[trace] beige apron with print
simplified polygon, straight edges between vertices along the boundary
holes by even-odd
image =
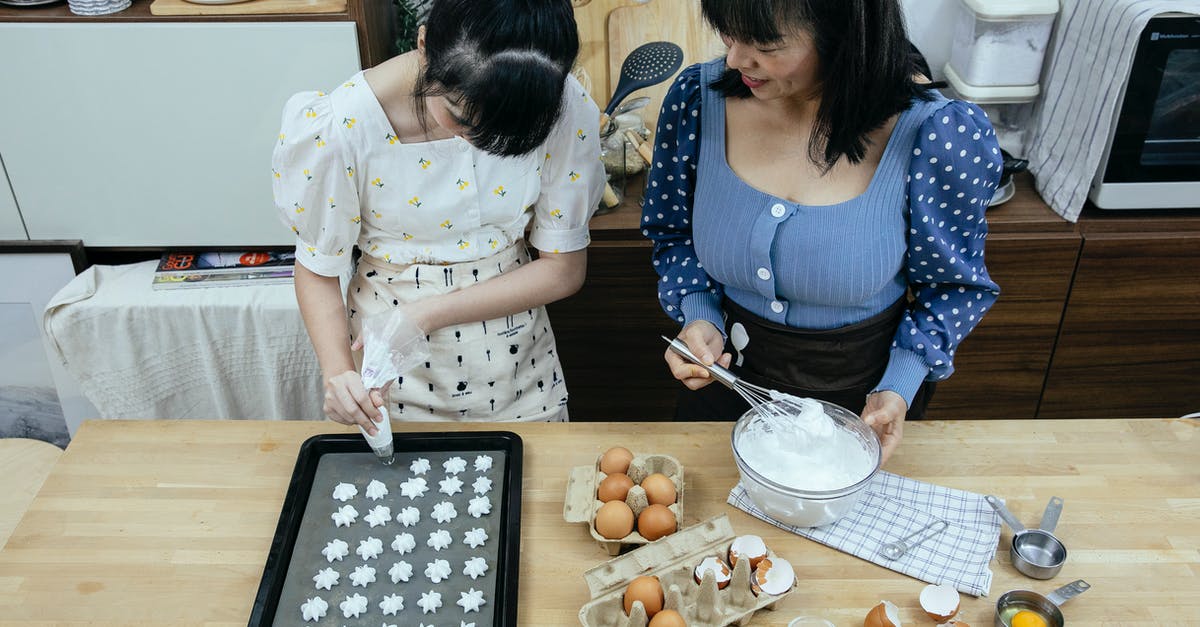
[[[502,318],[447,327],[429,335],[431,360],[404,374],[388,389],[387,404],[391,418],[409,421],[566,421],[567,393],[553,335],[544,306]],[[352,338],[361,334],[361,318],[386,312],[405,303],[459,290],[508,272],[531,261],[523,240],[483,260],[446,264],[394,265],[364,254],[349,287],[347,299]],[[361,368],[361,350],[354,355],[357,368]]]

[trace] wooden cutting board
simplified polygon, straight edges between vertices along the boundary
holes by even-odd
[[[700,0],[650,0],[646,4],[617,8],[611,11],[608,18],[608,60],[611,79],[610,94],[619,81],[621,65],[628,54],[640,45],[653,41],[672,41],[683,49],[684,59],[682,68],[723,55],[726,50],[720,39],[704,20],[700,8]],[[629,97],[649,96],[652,100],[642,111],[644,121],[649,129],[654,130],[662,100],[671,84],[669,80],[654,86],[633,92]],[[603,109],[607,103],[607,98],[598,105]]]
[[[186,16],[205,15],[253,15],[276,14],[344,13],[347,9],[347,0],[253,0],[231,4],[199,4],[182,0],[154,0],[150,7],[151,14],[167,16],[182,15]]]
[[[573,0],[574,10],[580,41],[580,49],[576,65],[586,73],[591,85],[590,94],[602,109],[609,98],[615,85],[617,75],[609,76],[608,36],[608,16],[614,9],[638,5],[640,0]]]

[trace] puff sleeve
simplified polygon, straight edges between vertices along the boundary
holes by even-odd
[[[314,273],[325,276],[338,276],[350,267],[353,247],[359,235],[361,219],[358,195],[355,180],[355,166],[329,95],[318,92],[302,92],[289,99],[283,110],[280,133],[272,157],[272,169],[274,202],[282,220],[297,236],[296,259]]]
[[[905,268],[907,280],[915,299],[903,318],[896,333],[889,363],[878,389],[893,389],[911,403],[922,380],[938,381],[951,376],[956,349],[997,299],[1000,287],[992,281],[985,266],[984,247],[988,231],[984,212],[996,189],[1001,173],[1002,159],[995,134],[983,111],[973,104],[951,100],[924,122],[912,151],[908,179],[909,232]]]
[[[600,156],[599,131],[599,109],[574,76],[568,76],[564,89],[562,113],[545,144],[544,160],[540,170],[541,191],[535,204],[533,222],[529,242],[538,250],[550,252],[571,252],[586,248],[590,242],[588,224],[599,203],[606,179]]]
[[[721,309],[722,286],[709,276],[699,261],[693,241],[692,214],[697,166],[700,150],[701,69],[698,64],[681,71],[664,98],[655,135],[654,161],[648,173],[642,212],[642,234],[653,242],[652,264],[659,277],[658,290],[660,305],[671,318],[684,325],[695,320],[707,320],[723,333],[724,325]]]

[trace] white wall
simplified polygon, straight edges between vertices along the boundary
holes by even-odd
[[[7,240],[28,240],[11,188],[8,183],[7,177],[2,167],[0,169],[0,241]],[[0,167],[3,161],[3,155],[0,153]]]
[[[961,0],[900,0],[905,16],[910,38],[926,57],[933,73],[933,80],[944,79],[943,65],[949,60],[956,19],[961,6]]]
[[[186,23],[113,22],[0,23],[0,122],[0,148],[20,210],[31,239],[81,239],[90,246],[286,245],[293,237],[275,215],[270,188],[270,157],[279,129],[280,112],[288,96],[301,90],[334,88],[360,68],[354,22],[208,22]]]

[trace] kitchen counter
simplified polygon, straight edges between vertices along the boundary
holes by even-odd
[[[0,625],[26,621],[123,625],[136,621],[184,625],[246,625],[300,444],[311,435],[348,430],[328,422],[89,421],[80,429],[0,554]],[[995,598],[1012,588],[1047,592],[1074,579],[1087,579],[1093,589],[1063,608],[1074,625],[1193,623],[1200,614],[1200,423],[1193,420],[930,421],[907,425],[905,443],[887,470],[942,485],[1001,496],[1022,521],[1033,525],[1052,494],[1066,499],[1058,531],[1071,555],[1054,581],[1036,581],[1021,576],[1008,563],[1008,530],[1002,533],[991,598],[964,598],[960,618],[975,626],[990,625]],[[753,625],[784,625],[799,613],[823,616],[840,626],[861,625],[866,612],[882,598],[899,604],[904,619],[916,625],[931,624],[916,604],[923,583],[779,530],[724,504],[737,475],[728,445],[729,423],[463,424],[455,430],[509,429],[525,439],[520,579],[520,624],[562,626],[578,624],[577,611],[589,599],[582,572],[608,558],[583,527],[562,520],[564,488],[571,467],[587,464],[612,444],[676,456],[686,468],[685,526],[724,512],[739,534],[755,533],[796,566],[800,589],[774,610],[757,614]],[[397,431],[445,429],[445,425],[397,424]]]

